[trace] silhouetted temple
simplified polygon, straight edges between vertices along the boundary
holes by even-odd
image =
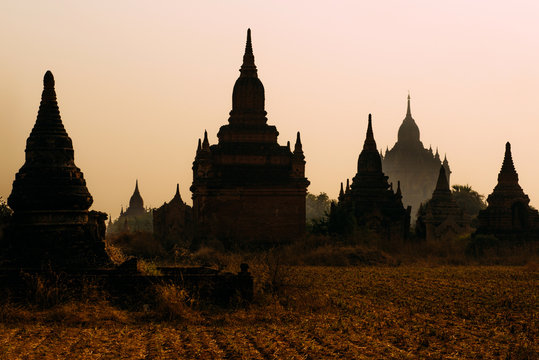
[[[364,227],[374,231],[384,239],[391,240],[402,240],[408,237],[410,222],[410,209],[403,208],[400,184],[395,194],[392,186],[388,182],[388,178],[382,171],[381,157],[377,150],[372,128],[371,116],[369,113],[368,126],[365,142],[358,160],[358,170],[350,186],[348,182],[344,192],[342,182],[338,204],[332,207],[330,215],[330,230],[337,232],[351,233],[356,228]]]
[[[153,228],[154,238],[162,243],[164,248],[168,250],[176,246],[183,248],[190,248],[193,235],[193,229],[192,208],[182,201],[178,184],[176,189],[176,193],[170,202],[163,204],[160,208],[153,210]]]
[[[420,236],[424,236],[427,241],[442,241],[454,239],[461,235],[471,231],[470,224],[471,219],[467,218],[454,200],[447,179],[443,164],[440,168],[436,187],[430,200],[424,204],[420,205],[416,226],[416,231]]]
[[[72,142],[63,126],[56,98],[53,74],[48,70],[44,77],[44,87],[36,122],[27,141],[25,163],[16,175],[8,202],[14,213],[7,235],[7,243],[3,248],[11,266],[36,268],[43,267],[93,267],[106,265],[110,263],[104,244],[106,214],[88,210],[93,200],[86,186],[83,174],[74,162],[74,153]]]
[[[144,214],[146,211],[144,207],[144,203],[139,191],[138,184],[138,180],[136,180],[136,185],[133,194],[130,199],[129,203],[129,207],[125,211],[124,215],[132,216],[136,216]]]
[[[401,125],[398,132],[398,140],[391,150],[386,150],[382,162],[383,171],[389,177],[389,181],[395,183],[400,180],[402,189],[403,203],[408,206],[412,206],[412,212],[414,217],[418,210],[421,203],[429,199],[432,194],[436,184],[440,165],[443,164],[447,177],[448,183],[450,183],[450,170],[447,158],[442,162],[437,149],[434,155],[432,149],[425,149],[420,139],[420,131],[411,114],[410,103],[410,97],[408,94],[406,116]]]
[[[305,206],[306,189],[309,183],[304,174],[305,162],[299,132],[293,152],[289,146],[280,146],[277,141],[278,132],[275,126],[268,125],[266,117],[264,87],[258,77],[253,55],[250,30],[248,30],[246,46],[239,77],[234,86],[232,98],[232,110],[227,124],[222,126],[218,133],[218,144],[210,146],[206,131],[203,142],[199,141],[193,166],[193,183],[191,187],[193,202],[195,233],[199,242],[205,239],[217,239],[227,246],[262,244],[273,244],[302,236],[305,231]]]
[[[152,211],[144,208],[144,202],[139,190],[138,181],[137,179],[134,191],[129,201],[129,205],[124,212],[123,207],[117,220],[107,227],[107,235],[117,233],[135,232],[139,231],[152,232]]]
[[[498,182],[493,191],[487,198],[488,205],[486,209],[480,211],[478,218],[478,226],[476,234],[488,234],[496,236],[499,240],[539,240],[539,212],[529,206],[530,199],[523,191],[518,182],[518,176],[513,163],[511,151],[511,144],[507,142],[503,163],[498,176]]]

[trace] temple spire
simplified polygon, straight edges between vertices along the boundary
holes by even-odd
[[[241,73],[240,77],[257,77],[257,69],[255,65],[251,37],[251,31],[249,28],[247,31],[247,38],[244,56],[243,57],[243,63],[240,69],[240,73]]]
[[[439,191],[450,192],[449,184],[447,178],[447,177],[444,165],[440,166],[439,175],[436,186],[435,191]]]
[[[407,111],[406,115],[407,117],[411,117],[411,113],[410,100],[410,92],[408,92],[407,103]]]
[[[204,135],[204,139],[202,145],[202,149],[205,150],[209,150],[210,147],[207,132],[207,130],[205,130]]]
[[[339,200],[341,200],[344,195],[343,182],[341,182],[340,185]]]
[[[44,126],[46,126],[48,131],[59,131],[63,134],[65,134],[65,130],[62,123],[55,91],[55,82],[54,77],[51,71],[47,71],[44,76],[43,83],[43,88],[40,105],[36,122],[33,131],[37,131],[44,130]]]
[[[506,143],[506,148],[503,162],[502,167],[498,176],[498,182],[505,184],[518,184],[518,175],[515,169],[512,157],[511,146],[509,142]]]
[[[294,150],[294,154],[298,154],[303,153],[301,141],[300,136],[300,132],[298,131]]]
[[[373,150],[377,152],[377,148],[373,133],[372,126],[372,118],[371,114],[369,114],[368,119],[368,127],[364,144],[363,150]]]
[[[178,183],[176,188],[176,192],[173,198],[173,200],[176,199],[180,200],[181,201],[182,201],[179,189],[179,183]]]

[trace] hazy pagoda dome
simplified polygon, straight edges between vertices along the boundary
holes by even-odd
[[[411,112],[410,95],[408,95],[406,116],[402,122],[398,131],[398,139],[393,147],[385,152],[382,162],[382,166],[385,174],[389,177],[389,181],[395,183],[400,181],[402,188],[403,204],[412,206],[412,213],[416,213],[421,203],[429,199],[435,187],[438,176],[440,164],[444,166],[448,182],[449,183],[451,171],[446,156],[442,164],[438,150],[434,155],[432,148],[426,149],[420,139],[420,132],[418,126],[412,116]]]
[[[56,98],[54,77],[51,72],[47,71],[44,77],[44,87],[36,122],[26,143],[25,163],[17,173],[12,192],[8,199],[9,206],[15,211],[54,210],[87,210],[91,205],[93,200],[86,186],[83,174],[74,162],[74,152],[72,142],[63,126]]]
[[[422,143],[420,141],[420,131],[411,114],[410,103],[410,95],[408,95],[407,102],[407,111],[406,116],[399,128],[398,135],[398,142],[401,143],[421,145],[422,147]]]
[[[504,158],[501,169],[498,176],[498,182],[493,191],[487,198],[488,205],[486,209],[479,212],[478,219],[479,225],[475,234],[490,234],[495,235],[498,239],[519,241],[530,240],[539,240],[539,212],[528,205],[530,200],[518,183],[518,175],[514,166],[511,151],[511,146],[508,141],[506,145]]]
[[[133,195],[131,197],[129,202],[129,206],[126,211],[125,213],[128,215],[140,215],[145,213],[146,212],[144,208],[143,200],[140,194],[138,186],[138,180],[136,180],[136,184]]]

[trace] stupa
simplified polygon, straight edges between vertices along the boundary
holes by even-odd
[[[63,126],[56,98],[54,76],[49,70],[44,77],[44,87],[36,122],[27,140],[25,162],[16,175],[8,204],[14,212],[11,224],[8,229],[4,249],[9,266],[36,268],[46,267],[77,268],[98,267],[111,264],[104,245],[106,213],[88,210],[94,201],[88,190],[81,170],[75,165],[72,141]]]

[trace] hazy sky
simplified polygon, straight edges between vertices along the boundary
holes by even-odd
[[[16,173],[23,164],[25,143],[37,116],[45,70],[53,71],[63,123],[74,144],[76,165],[82,169],[96,209],[118,216],[121,206],[128,204],[137,177],[146,206],[158,207],[173,197],[177,182],[184,200],[191,204],[192,163],[198,139],[207,128],[212,145],[220,126],[227,122],[234,82],[239,75],[247,27],[252,29],[254,55],[259,75],[265,87],[268,123],[278,126],[280,145],[294,140],[296,131],[300,130],[307,163],[306,172],[312,193],[326,192],[336,198],[340,182],[354,176],[366,129],[368,113],[372,113],[375,139],[379,148],[393,147],[406,110],[406,95],[411,91],[413,116],[420,129],[423,143],[447,155],[452,171],[452,184],[468,184],[487,196],[495,185],[503,158],[506,140],[512,143],[513,157],[521,185],[535,207],[539,207],[539,1],[525,1],[312,1],[116,1],[4,1],[0,5],[0,31],[3,50],[0,59],[0,196],[7,199]]]

